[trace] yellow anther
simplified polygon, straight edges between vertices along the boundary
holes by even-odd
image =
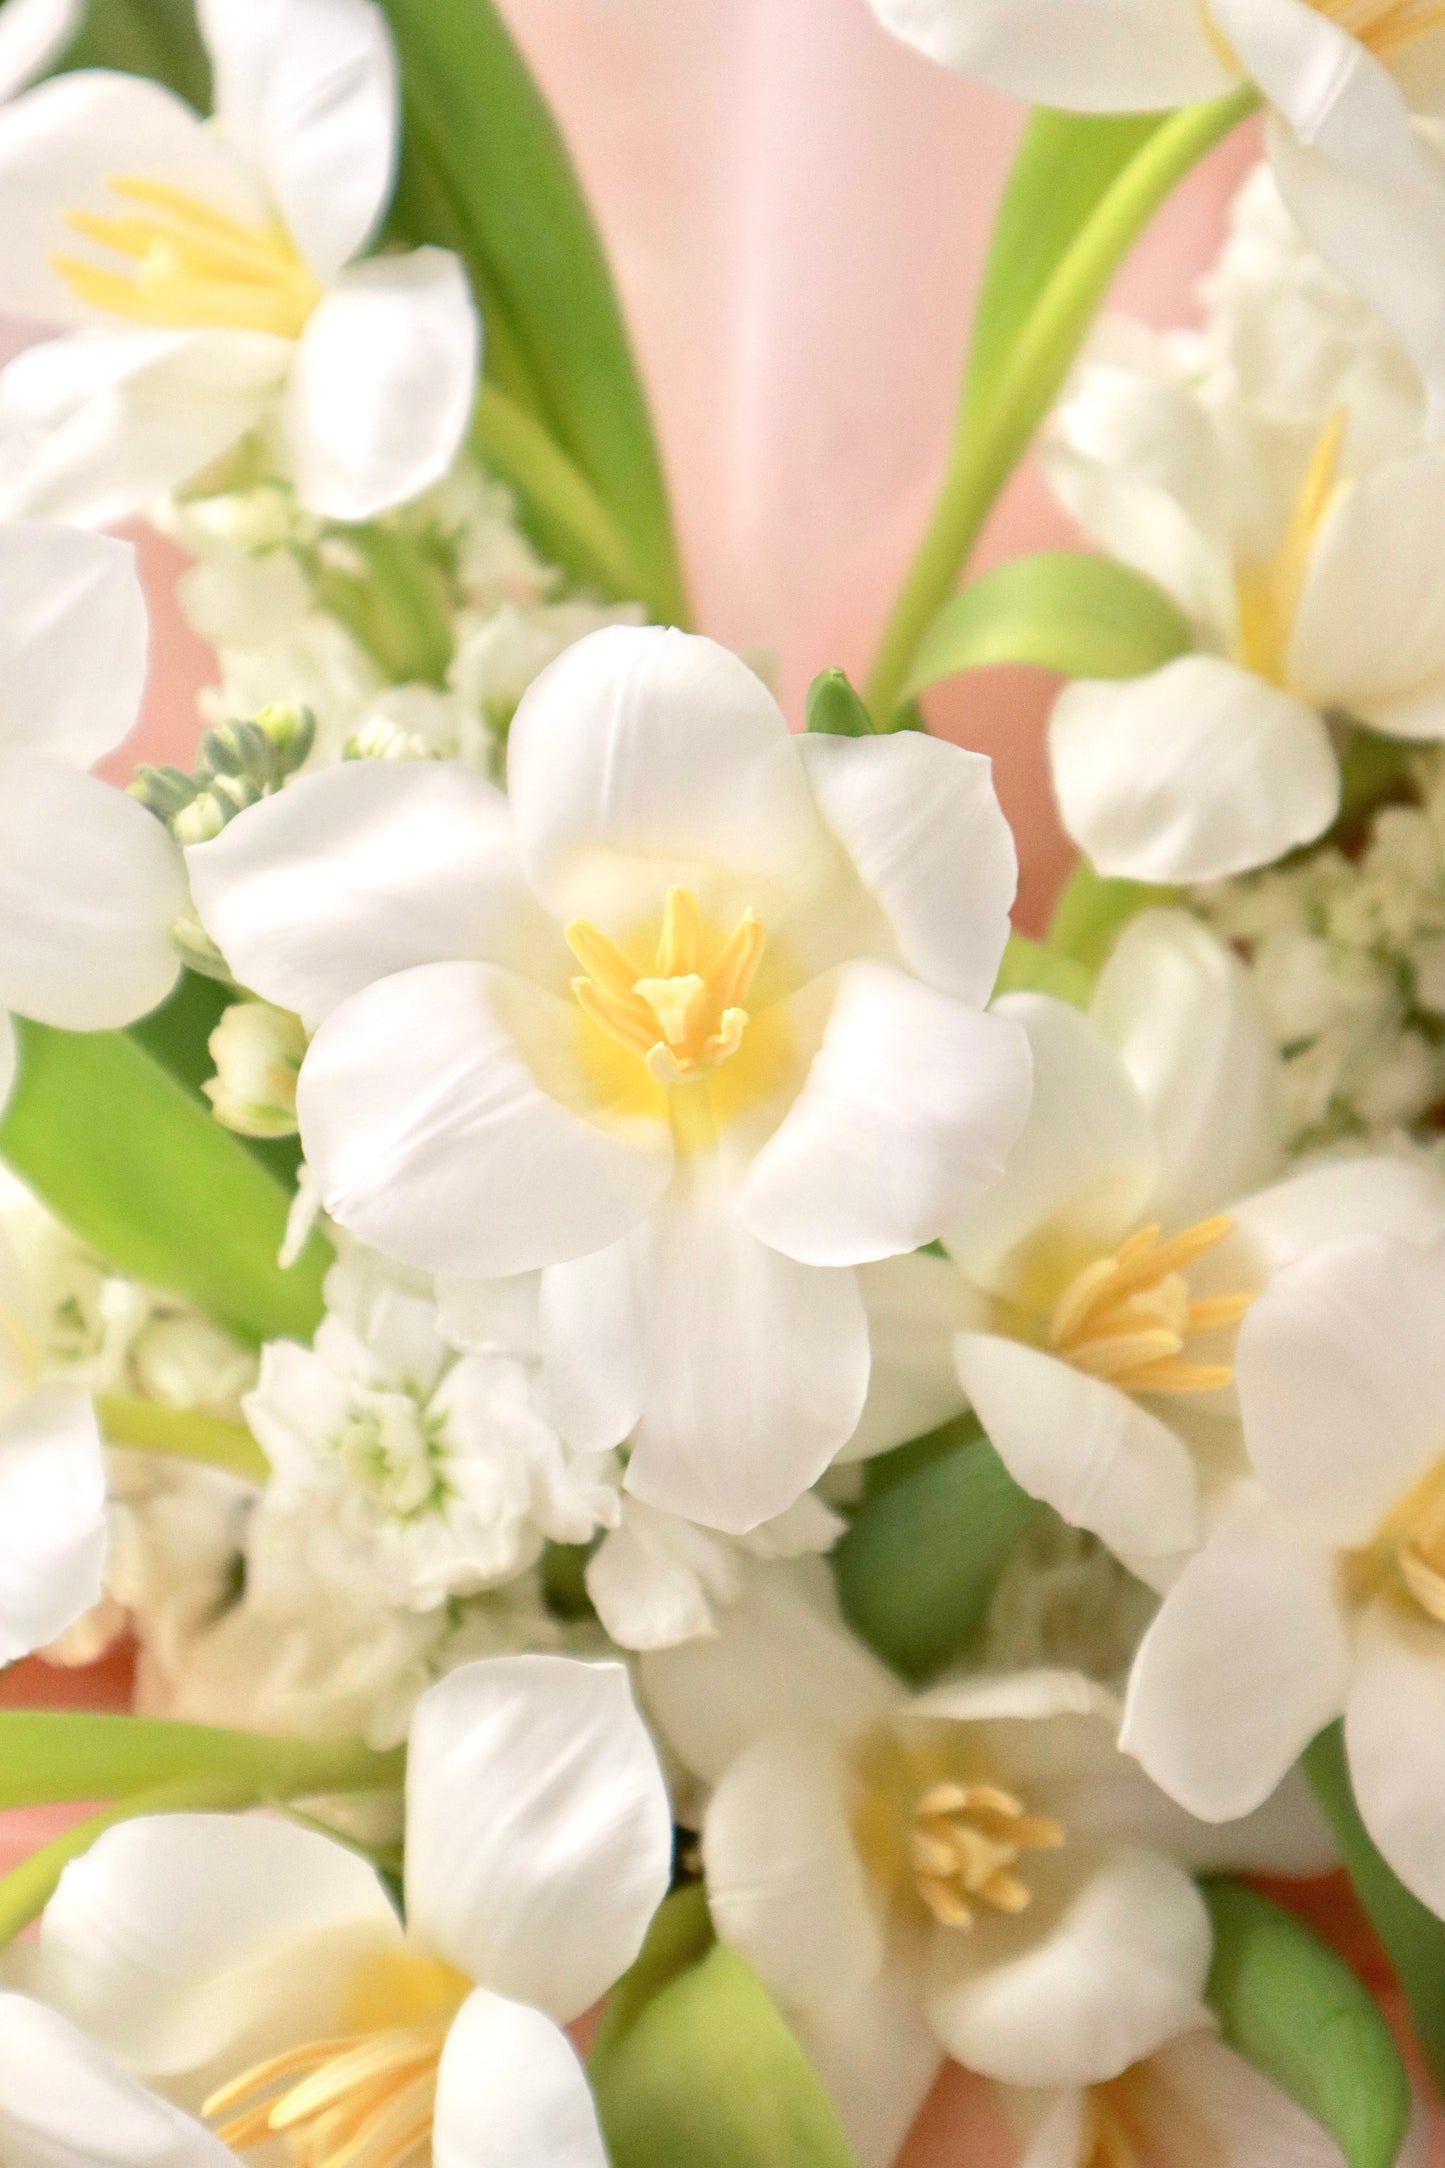
[[[1345,1554],[1341,1562],[1345,1591],[1358,1603],[1383,1595],[1391,1595],[1413,1606],[1435,1622],[1445,1624],[1445,1463],[1442,1459],[1386,1517],[1372,1543]]]
[[[1247,667],[1287,690],[1290,643],[1319,533],[1336,493],[1339,460],[1348,421],[1348,410],[1342,405],[1332,412],[1313,450],[1281,544],[1274,557],[1261,564],[1240,566],[1236,581],[1239,616],[1240,658]]]
[[[1029,1814],[1015,1795],[993,1784],[944,1781],[928,1786],[916,1800],[908,1855],[917,1891],[932,1916],[942,1924],[963,1928],[972,1926],[978,1902],[1010,1915],[1023,1910],[1031,1902],[1032,1890],[1014,1870],[1026,1850],[1055,1849],[1064,1842],[1063,1826],[1051,1818]]]
[[[1076,1274],[1056,1301],[1048,1325],[1048,1344],[1075,1367],[1130,1392],[1194,1393],[1215,1390],[1232,1380],[1228,1364],[1195,1362],[1183,1354],[1193,1336],[1230,1327],[1241,1319],[1253,1298],[1247,1292],[1192,1299],[1186,1277],[1187,1269],[1226,1237],[1233,1225],[1225,1214],[1199,1222],[1162,1243],[1157,1223],[1138,1228],[1113,1254],[1092,1261]]]
[[[95,306],[134,321],[173,327],[250,329],[293,339],[299,337],[323,290],[282,228],[249,226],[171,184],[121,174],[107,184],[121,199],[145,207],[142,213],[111,217],[81,210],[66,214],[70,228],[125,260],[134,269],[120,270],[60,252],[51,263],[79,297]]]
[[[615,1042],[641,1058],[655,1081],[666,1086],[690,1082],[732,1057],[740,1048],[750,1018],[742,1003],[750,988],[765,946],[765,929],[752,911],[746,911],[709,966],[704,962],[702,917],[691,889],[677,885],[668,891],[651,972],[642,971],[618,944],[588,920],[574,920],[565,935],[586,976],[571,981],[574,993],[585,1014]]]

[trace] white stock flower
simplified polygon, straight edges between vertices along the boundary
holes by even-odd
[[[127,2076],[57,2012],[26,1996],[0,1991],[0,2148],[8,2168],[145,2168],[237,2168],[237,2157],[196,2119]]]
[[[1394,331],[1426,381],[1436,434],[1445,422],[1445,161],[1427,125],[1445,119],[1445,16],[1428,0],[1124,0],[872,0],[875,12],[893,32],[935,59],[1005,91],[1045,105],[1106,113],[1168,109],[1254,84],[1269,108],[1267,148],[1283,197],[1311,241]]]
[[[1057,494],[1093,540],[1166,587],[1190,619],[1199,648],[1144,676],[1120,682],[1077,681],[1060,695],[1048,729],[1054,782],[1065,825],[1102,872],[1151,881],[1208,881],[1267,863],[1321,834],[1337,814],[1341,784],[1331,721],[1343,716],[1400,739],[1445,738],[1445,453],[1421,448],[1372,464],[1380,439],[1367,402],[1357,429],[1354,410],[1337,399],[1312,442],[1268,411],[1204,397],[1158,344],[1140,349],[1101,354],[1083,366],[1056,419],[1047,463]]]
[[[609,627],[569,648],[523,698],[510,732],[509,798],[457,766],[353,764],[301,780],[189,855],[198,910],[242,982],[318,1025],[297,1092],[302,1137],[332,1217],[384,1252],[445,1276],[496,1278],[541,1269],[543,1365],[552,1412],[577,1452],[632,1442],[626,1487],[646,1503],[739,1534],[783,1512],[816,1478],[859,1423],[870,1371],[867,1321],[855,1267],[926,1244],[995,1178],[1028,1104],[1028,1050],[1017,1026],[982,1013],[1007,935],[1015,856],[983,759],[913,732],[880,739],[795,738],[759,680],[723,648],[678,632]]]
[[[274,413],[302,503],[325,516],[358,522],[417,494],[442,476],[460,444],[475,393],[479,343],[477,318],[458,259],[434,247],[357,261],[376,231],[393,190],[399,123],[395,59],[383,13],[368,0],[200,0],[199,21],[215,69],[216,122],[208,123],[157,82],[104,71],[81,71],[39,86],[0,112],[0,300],[10,311],[66,327],[66,336],[25,351],[0,376],[0,499],[10,510],[103,523],[127,516],[195,473]]]
[[[244,2151],[281,2134],[317,2168],[355,2156],[396,2161],[423,2147],[445,2168],[514,2168],[519,2159],[561,2168],[606,2168],[587,2083],[561,2027],[589,2008],[631,1962],[669,1881],[672,1831],[662,1774],[621,1668],[535,1656],[467,1666],[430,1690],[411,1727],[407,1785],[405,1929],[375,1871],[355,1853],[310,1830],[266,1817],[160,1815],[119,1825],[67,1870],[42,1922],[35,1987],[130,2073],[189,2102],[201,2094],[222,2141]]]
[[[641,1659],[644,1694],[665,1738],[711,1793],[701,1829],[709,1902],[718,1931],[770,1984],[829,2088],[863,2168],[890,2164],[945,2054],[987,2075],[1026,2085],[1082,2085],[1115,2077],[1166,2040],[1208,2022],[1202,2000],[1211,1942],[1208,1918],[1189,1872],[1233,1863],[1292,1873],[1317,1870],[1330,1856],[1301,1786],[1252,1826],[1218,1832],[1190,1822],[1117,1753],[1113,1697],[1078,1674],[1056,1670],[957,1678],[913,1698],[839,1626],[824,1591],[802,1567],[774,1567],[723,1618],[717,1638]]]
[[[618,1525],[604,1536],[585,1568],[585,1587],[605,1631],[620,1646],[634,1652],[667,1648],[716,1633],[720,1616],[745,1590],[749,1559],[787,1559],[829,1552],[847,1524],[812,1492],[807,1492],[780,1516],[735,1539],[623,1496]]]
[[[1429,1244],[1365,1236],[1329,1246],[1280,1275],[1254,1307],[1239,1336],[1238,1383],[1248,1449],[1263,1496],[1255,1507],[1228,1520],[1183,1573],[1142,1642],[1129,1687],[1123,1742],[1160,1783],[1194,1812],[1217,1818],[1245,1811],[1268,1791],[1314,1735],[1342,1711],[1353,1787],[1366,1827],[1403,1882],[1434,1910],[1445,1915],[1445,1860],[1438,1837],[1445,1732],[1445,1228]]]

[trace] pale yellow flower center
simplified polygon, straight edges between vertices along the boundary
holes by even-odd
[[[916,1799],[910,1841],[910,1858],[916,1890],[935,1920],[948,1927],[971,1928],[980,1904],[1011,1915],[1026,1909],[1033,1895],[1029,1885],[1016,1870],[1026,1851],[1058,1848],[1064,1841],[1065,1830],[1057,1820],[1028,1813],[1016,1794],[991,1783],[944,1780],[930,1784]]]
[[[1445,1624],[1445,1463],[1442,1459],[1388,1515],[1371,1543],[1343,1555],[1342,1570],[1346,1593],[1360,1604],[1382,1595],[1391,1596],[1436,1622]]]
[[[765,947],[765,929],[754,912],[748,909],[709,960],[705,958],[701,915],[694,893],[683,885],[669,889],[651,971],[641,970],[625,951],[587,919],[573,920],[565,935],[585,974],[572,980],[573,993],[585,1014],[615,1043],[639,1057],[656,1084],[690,1084],[729,1060],[740,1050],[749,1021],[744,1003]]]
[[[1184,1352],[1193,1337],[1236,1325],[1254,1298],[1245,1291],[1193,1298],[1186,1275],[1189,1267],[1231,1233],[1233,1221],[1221,1215],[1199,1222],[1164,1242],[1157,1224],[1142,1226],[1114,1252],[1098,1258],[1078,1271],[1059,1295],[1048,1322],[1047,1341],[1054,1352],[1077,1368],[1127,1392],[1190,1393],[1214,1390],[1231,1382],[1232,1370],[1228,1363],[1196,1361]]]
[[[131,175],[116,175],[107,184],[116,195],[140,209],[111,217],[78,210],[67,213],[67,223],[77,232],[126,259],[131,269],[109,268],[63,252],[51,256],[52,266],[83,301],[131,320],[167,327],[245,329],[298,339],[323,291],[283,228],[252,226],[230,217],[176,186]]]
[[[1344,406],[1333,411],[1312,452],[1279,549],[1269,561],[1239,566],[1236,575],[1239,621],[1239,658],[1246,667],[1285,689],[1289,688],[1289,651],[1295,623],[1320,529],[1336,494],[1339,460],[1348,419]]]
[[[355,1967],[346,2002],[351,2029],[338,2036],[301,2045],[254,2066],[214,2093],[203,2108],[222,2142],[239,2151],[283,2141],[298,2168],[395,2168],[430,2158],[438,2068],[450,2023],[472,1987],[465,1977],[439,1961],[402,1951],[377,1954]]]

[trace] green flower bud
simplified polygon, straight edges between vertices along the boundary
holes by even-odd
[[[246,1136],[271,1139],[296,1133],[296,1079],[307,1048],[307,1036],[298,1016],[261,1001],[247,1000],[229,1006],[209,1038],[209,1048],[217,1074],[203,1085],[216,1117],[223,1125]]]

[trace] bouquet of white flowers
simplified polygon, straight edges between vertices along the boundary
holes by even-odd
[[[946,2060],[986,2080],[1024,2168],[1382,2168],[1426,2154],[1445,2057],[1445,6],[1438,0],[872,0],[888,29],[943,64],[1036,102],[997,218],[945,478],[864,686],[824,671],[797,732],[749,663],[691,629],[661,468],[608,268],[558,132],[490,0],[5,0],[0,9],[0,308],[49,327],[0,376],[0,1664],[135,1652],[129,1712],[0,1709],[0,1809],[70,1807],[0,1883],[0,2163],[26,2168],[890,2168]],[[928,731],[929,688],[999,661],[1060,672],[1048,746],[1061,819],[1083,854],[1042,940],[1011,929],[1018,863],[986,759]],[[1263,106],[1267,142],[1189,332],[1096,317],[1131,244],[1203,153]],[[130,733],[147,675],[148,611],[123,523],[140,519],[185,548],[182,606],[219,658],[191,764],[91,773]],[[1053,492],[1095,548],[966,569],[998,493],[1036,439]],[[1318,1879],[1346,1869],[1400,1994],[1367,1984],[1319,1931]]]

